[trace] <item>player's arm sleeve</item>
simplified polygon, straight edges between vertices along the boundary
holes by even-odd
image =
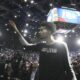
[[[64,44],[64,49],[65,47],[64,52],[65,50],[64,55],[64,62],[65,66],[64,64],[65,68],[65,72],[68,78],[68,80],[77,80],[76,76],[71,64],[71,60],[69,56],[69,51],[67,45],[68,44]]]

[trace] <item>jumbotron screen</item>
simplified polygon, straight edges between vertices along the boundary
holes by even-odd
[[[64,22],[69,23],[80,24],[80,12],[75,10],[66,9],[62,8],[54,8],[50,10],[48,14],[47,21],[50,22]]]

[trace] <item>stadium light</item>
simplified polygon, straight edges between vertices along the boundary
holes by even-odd
[[[24,33],[28,33],[28,29],[27,31],[25,28]]]
[[[57,41],[62,42],[64,41],[64,37],[62,36],[57,36],[56,39]]]
[[[80,45],[80,39],[77,39],[77,44]]]

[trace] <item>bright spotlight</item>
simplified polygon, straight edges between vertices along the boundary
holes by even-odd
[[[31,14],[28,14],[28,17],[31,17]]]
[[[18,32],[14,31],[15,34]]]
[[[24,0],[24,2],[27,2],[27,0]]]
[[[67,35],[63,36],[66,37],[67,37]]]
[[[5,29],[8,31],[9,31],[9,28]]]
[[[49,4],[51,8],[53,5],[52,3]]]
[[[5,24],[6,27],[8,24]]]
[[[25,28],[24,33],[28,33],[28,32]]]
[[[77,42],[78,45],[80,45],[80,39],[78,39]]]
[[[23,51],[24,50],[27,48],[23,47]]]
[[[75,31],[76,30],[72,30],[73,34]]]
[[[24,33],[23,36],[26,37],[28,35]]]
[[[28,22],[27,24],[26,22],[26,26],[29,26]]]
[[[63,42],[64,40],[65,39],[61,36],[57,36],[56,40],[60,42]]]
[[[31,4],[35,3],[34,2],[34,0],[31,0]]]
[[[15,18],[17,18],[17,15],[14,15]]]

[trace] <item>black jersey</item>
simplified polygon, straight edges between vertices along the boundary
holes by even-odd
[[[39,44],[35,46],[34,46],[30,49],[33,51],[37,51],[35,52],[39,53],[39,68],[38,79],[41,80],[73,80],[73,74],[71,70],[72,70],[69,63],[68,54],[68,50],[65,44],[57,42],[54,42],[56,43],[49,45],[44,44],[46,43]]]
[[[45,45],[47,44],[42,45],[40,56],[39,63],[40,63],[39,70],[39,79],[42,80],[72,80],[72,75],[68,60],[68,56],[67,53],[68,55],[66,47],[62,44],[58,43],[55,43],[51,45]]]

